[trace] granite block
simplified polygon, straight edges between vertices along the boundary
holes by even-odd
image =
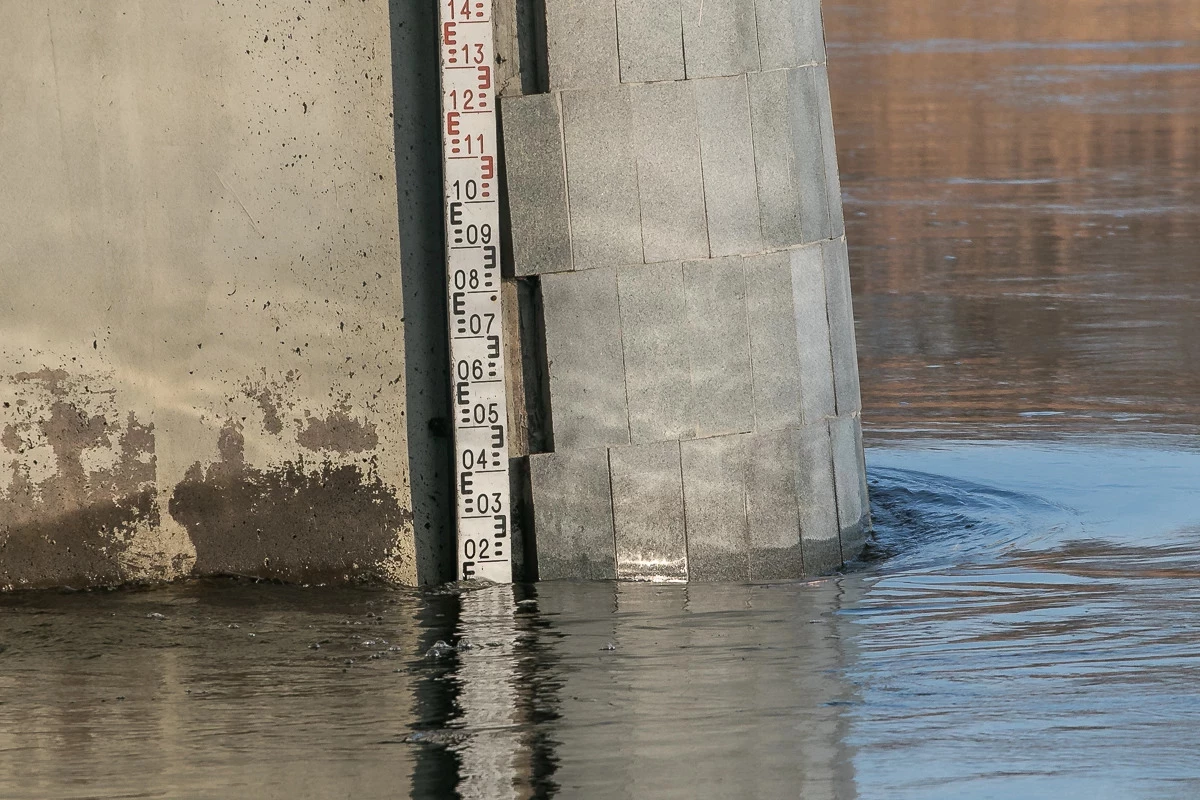
[[[695,581],[750,581],[750,547],[746,508],[747,436],[733,435],[681,442],[683,483],[688,554],[689,579]]]
[[[623,580],[685,581],[688,573],[679,441],[671,441],[611,449],[609,453],[613,503],[618,577]]]
[[[637,151],[635,145],[633,110],[629,87],[619,86],[614,88],[562,93],[573,258],[575,270],[640,262],[643,258],[642,229],[642,211],[639,203]]]
[[[825,62],[826,58],[820,0],[756,0],[756,10],[761,67],[764,71]]]
[[[817,92],[820,114],[821,137],[823,148],[827,191],[831,230],[830,235],[832,239],[845,235],[845,228],[841,193],[840,176],[837,159],[836,140],[831,102],[830,88],[827,69],[823,66],[816,69]]]
[[[688,320],[682,265],[674,262],[621,268],[618,273],[621,324],[631,437],[634,444],[695,437],[688,335]]]
[[[696,98],[692,82],[677,81],[630,86],[635,123],[637,152],[637,178],[641,210],[643,258],[646,263],[708,257],[709,251]]]
[[[545,0],[547,62],[550,91],[591,87],[613,86],[619,83],[619,70],[616,9],[613,0]]]
[[[786,580],[803,577],[804,571],[796,477],[797,432],[789,429],[747,436],[746,509],[750,548],[750,572],[752,581]]]
[[[738,75],[759,70],[758,34],[755,16],[755,0],[682,0],[683,24],[683,48],[688,79],[705,77]]]
[[[534,455],[530,457],[530,477],[534,507],[535,538],[537,546],[538,571],[540,580],[567,579],[610,580],[617,578],[608,454],[606,447]]]
[[[797,431],[796,482],[805,575],[827,574],[842,566],[839,522],[832,451],[827,424],[823,421]]]
[[[832,444],[837,506],[843,556],[847,562],[860,557],[868,537],[870,526],[869,501],[862,441],[861,422],[857,415],[849,415],[830,420],[830,435]]]
[[[792,267],[788,252],[778,252],[744,258],[747,295],[747,316],[752,358],[753,391],[751,397],[757,431],[773,431],[800,426],[803,421],[800,401],[802,390],[796,323],[793,302]]]
[[[792,272],[793,305],[795,320],[801,390],[799,401],[804,424],[813,424],[836,414],[836,402],[823,262],[821,245],[815,244],[791,250],[789,254]]]
[[[746,285],[741,256],[684,263],[683,269],[687,311],[687,334],[685,340],[689,348],[694,434],[699,437],[748,432],[754,429],[753,406],[745,401],[753,392],[753,385],[746,303]]]
[[[517,277],[572,269],[572,261],[560,108],[557,94],[504,97],[501,102],[505,164],[507,177],[514,269]]]
[[[685,78],[685,71],[680,0],[616,0],[617,20],[620,61],[620,81],[627,83],[654,81],[676,81]]]
[[[791,155],[800,202],[801,242],[806,243],[831,238],[830,201],[829,185],[826,175],[826,156],[824,136],[821,123],[821,110],[816,67],[806,67],[786,71],[788,82],[788,102],[791,132]]]
[[[698,113],[710,255],[715,257],[761,252],[763,245],[748,87],[746,75],[729,78],[716,78],[696,81],[694,85]]]
[[[860,382],[856,346],[855,328],[848,258],[845,239],[839,238],[822,243],[827,299],[837,414],[842,415],[851,414],[861,410]]]
[[[803,237],[801,222],[801,195],[793,146],[792,123],[789,105],[789,74],[784,70],[749,75],[748,80],[757,189],[763,245],[771,249],[787,247],[800,242]]]
[[[616,269],[598,269],[548,275],[542,277],[542,289],[553,437],[557,451],[629,443],[629,423],[624,372]]]

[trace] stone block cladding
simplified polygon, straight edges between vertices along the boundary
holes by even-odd
[[[752,581],[783,580],[828,573],[861,554],[869,528],[854,325],[819,0],[545,0],[546,93],[503,98],[502,114],[515,276],[539,284],[541,303],[521,311],[541,315],[535,325],[547,375],[543,398],[553,451],[529,455],[533,524],[540,578]]]

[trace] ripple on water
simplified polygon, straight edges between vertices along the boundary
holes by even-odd
[[[1096,796],[1101,797],[1186,797],[1200,779],[1200,693],[1200,527],[1193,499],[1200,484],[1200,455],[1192,449],[1159,450],[1104,446],[961,445],[918,451],[876,451],[874,508],[882,547],[895,555],[847,581],[849,601],[842,613],[858,655],[845,671],[862,701],[851,712],[858,789],[866,796],[916,798]]]

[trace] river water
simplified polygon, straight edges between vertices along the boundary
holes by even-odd
[[[876,559],[845,575],[806,583],[751,586],[541,585],[430,593],[194,583],[161,590],[99,594],[22,594],[0,598],[0,798],[592,797],[597,798],[1194,798],[1200,796],[1200,254],[1200,4],[1183,0],[827,0],[825,11],[859,327],[869,467],[878,538]]]

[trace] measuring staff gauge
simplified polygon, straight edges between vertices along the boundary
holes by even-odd
[[[501,303],[498,158],[492,0],[443,0],[440,4],[440,47],[442,102],[442,126],[452,407],[454,433],[458,578],[511,583],[511,517],[507,419]]]

